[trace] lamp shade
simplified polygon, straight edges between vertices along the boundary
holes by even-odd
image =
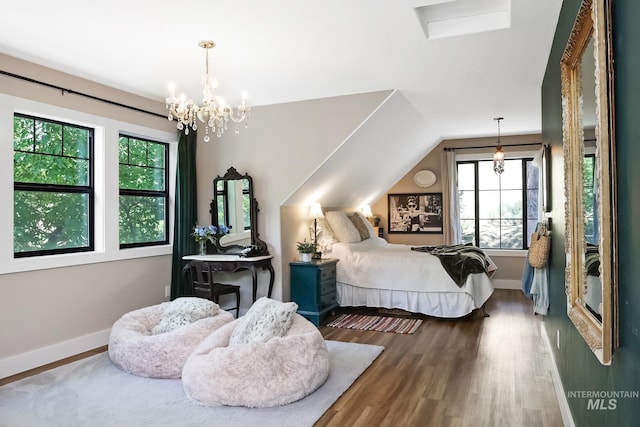
[[[367,218],[369,218],[373,216],[372,210],[370,205],[365,205],[362,209],[362,214]]]
[[[310,205],[309,212],[309,217],[312,218],[320,218],[324,217],[322,209],[320,203],[313,203]]]

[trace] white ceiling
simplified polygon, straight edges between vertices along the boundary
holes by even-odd
[[[204,71],[204,50],[198,47],[198,40],[211,39],[218,45],[210,52],[210,69],[220,83],[218,93],[231,103],[237,102],[242,91],[247,90],[251,105],[264,105],[396,88],[419,110],[434,132],[442,138],[495,135],[494,117],[503,115],[502,134],[540,132],[541,122],[540,89],[562,1],[558,0],[256,0],[110,0],[97,3],[80,0],[33,0],[7,3],[0,15],[0,52],[158,100],[164,100],[170,82],[195,101],[201,98],[200,74]],[[439,31],[437,37],[426,38],[430,29]],[[465,34],[472,27],[480,32]]]

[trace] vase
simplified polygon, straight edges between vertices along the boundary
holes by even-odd
[[[300,261],[305,262],[310,262],[312,258],[312,254],[310,253],[300,253]]]
[[[204,241],[199,241],[199,255],[206,255],[206,241],[202,240]]]

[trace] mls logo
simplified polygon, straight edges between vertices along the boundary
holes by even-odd
[[[593,399],[589,398],[587,405],[587,410],[615,410],[617,406],[617,399],[609,399],[608,402],[604,398],[598,399]]]

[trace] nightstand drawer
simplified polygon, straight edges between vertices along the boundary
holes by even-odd
[[[331,292],[335,292],[336,288],[336,284],[335,280],[328,280],[320,283],[320,295],[324,295]]]
[[[322,308],[336,305],[337,300],[336,291],[329,293],[321,296],[321,306]]]
[[[319,269],[319,275],[320,275],[319,279],[322,283],[322,281],[331,280],[335,280],[336,274],[336,268],[335,264],[334,264]]]

